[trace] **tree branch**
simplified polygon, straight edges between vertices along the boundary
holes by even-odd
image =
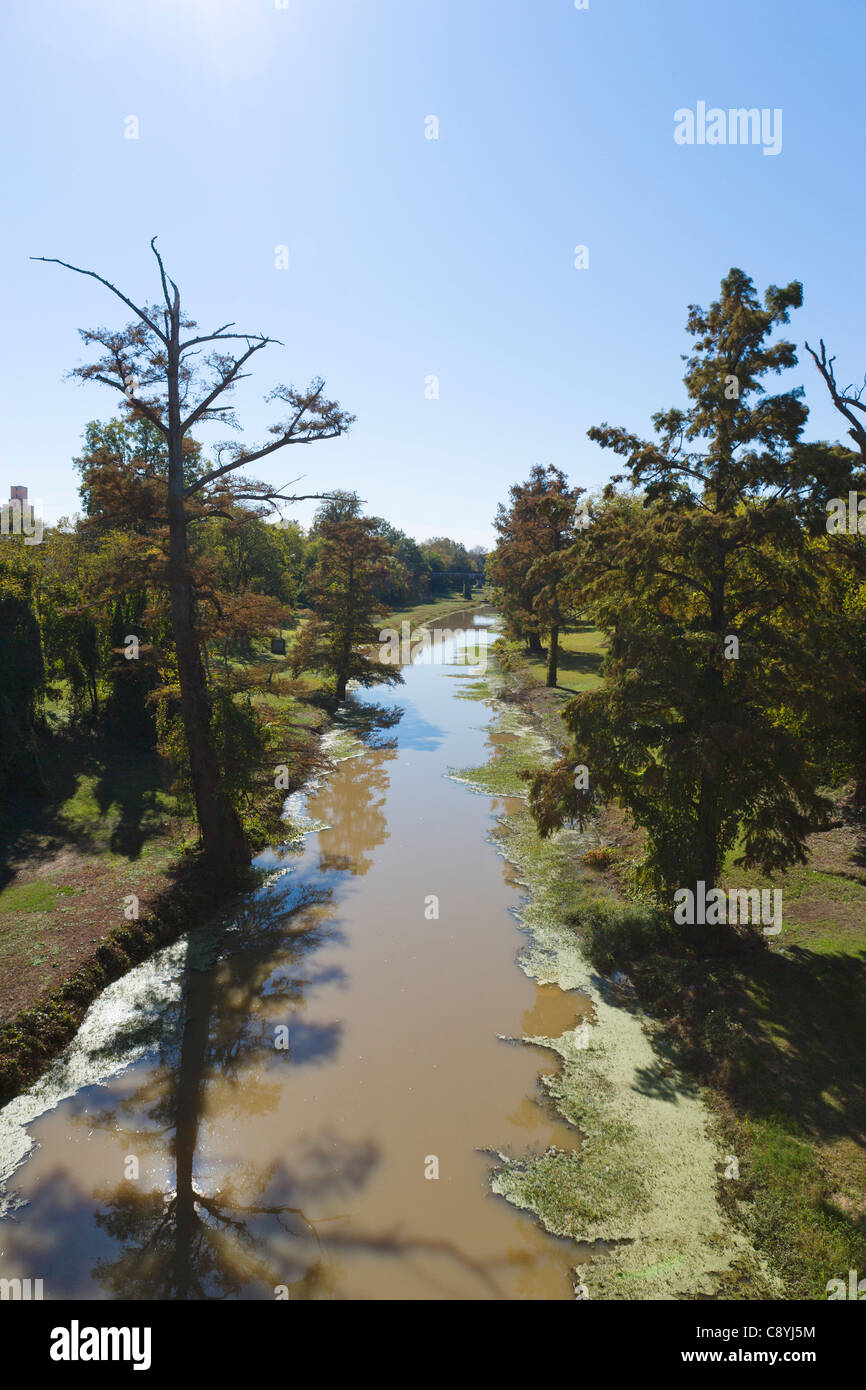
[[[132,310],[157,336],[167,346],[168,340],[165,334],[156,326],[142,309],[129,299],[114,285],[95,272],[83,269],[62,261],[57,258],[35,257],[30,257],[30,259],[47,263],[56,263],[77,273],[94,278],[104,285]]]
[[[158,262],[164,296],[167,308],[170,312],[178,305],[180,296],[179,289],[174,281],[167,277],[161,256],[155,245],[156,239],[155,235],[150,242],[151,248]],[[169,295],[167,284],[167,278],[174,291],[174,302]]]
[[[209,408],[212,402],[236,380],[240,369],[252,355],[266,345],[267,340],[263,339],[253,343],[241,357],[234,360],[231,369],[195,409],[181,422],[180,431],[185,434],[202,416]],[[215,359],[207,359],[207,365],[216,365],[220,359],[215,355]]]
[[[98,381],[120,391],[133,406],[138,409],[167,437],[169,432],[167,426],[153,409],[140,399],[134,396],[120,383],[95,372],[89,379]]]

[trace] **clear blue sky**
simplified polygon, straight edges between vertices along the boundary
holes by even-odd
[[[651,411],[680,401],[686,305],[709,302],[730,265],[740,265],[760,286],[803,279],[806,305],[791,321],[795,340],[827,338],[846,383],[866,372],[862,312],[864,199],[860,149],[866,117],[862,62],[866,7],[862,0],[595,0],[582,12],[569,0],[289,0],[284,10],[269,0],[68,0],[50,5],[7,1],[3,8],[5,370],[0,491],[24,482],[52,521],[78,507],[73,465],[85,421],[114,413],[115,392],[63,378],[85,355],[76,328],[124,322],[124,309],[96,283],[27,259],[53,255],[99,271],[138,299],[158,294],[148,240],[154,234],[196,320],[212,328],[228,319],[286,342],[259,356],[255,375],[237,394],[247,439],[261,438],[269,417],[261,396],[275,383],[326,376],[329,391],[359,418],[349,437],[276,456],[264,475],[277,482],[305,471],[304,489],[353,488],[379,513],[420,539],[438,533],[489,545],[494,507],[535,462],[556,464],[584,487],[604,483],[615,461],[586,439],[587,427],[605,420],[645,431]],[[752,146],[677,146],[673,112],[703,100],[710,106],[783,109],[783,149],[775,158]],[[790,381],[807,385],[812,437],[841,437],[812,364],[804,353]],[[572,266],[576,244],[590,247],[589,270]],[[290,269],[274,268],[274,247],[289,246]],[[424,139],[427,116],[439,117],[440,140]],[[429,374],[440,377],[440,399],[424,399]],[[129,115],[140,120],[140,139],[123,138]]]

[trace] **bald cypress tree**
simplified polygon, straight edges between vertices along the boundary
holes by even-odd
[[[322,508],[316,520],[316,530],[321,540],[317,563],[307,582],[313,610],[296,643],[292,663],[295,674],[315,668],[333,675],[336,698],[344,702],[350,679],[365,687],[377,684],[402,684],[400,670],[373,654],[378,646],[382,622],[391,612],[377,597],[389,575],[387,543],[377,534],[378,520],[349,513],[337,514],[333,508]]]
[[[557,686],[559,637],[566,580],[563,558],[575,539],[576,504],[585,489],[569,489],[565,475],[557,467],[534,465],[526,482],[510,487],[510,506],[500,504],[494,523],[498,535],[497,546],[488,560],[488,572],[495,588],[495,600],[503,615],[506,632],[512,638],[526,640],[532,654],[542,655],[541,633],[548,634],[547,686]]]
[[[724,857],[741,836],[743,863],[770,871],[804,859],[806,836],[826,819],[829,803],[815,791],[817,775],[799,731],[846,680],[845,663],[827,664],[815,681],[815,661],[821,651],[821,548],[811,544],[804,520],[814,506],[829,451],[800,443],[807,412],[800,387],[769,395],[763,381],[797,364],[794,343],[773,336],[803,299],[799,282],[768,289],[761,303],[748,276],[733,268],[708,310],[690,306],[687,327],[695,342],[684,378],[689,404],[655,414],[653,440],[605,424],[590,430],[590,437],[625,460],[627,473],[615,477],[580,546],[586,600],[611,637],[604,688],[577,696],[563,711],[575,739],[573,762],[588,766],[592,792],[622,803],[647,836],[646,876],[658,892],[717,881]],[[544,832],[587,806],[587,792],[573,790],[562,765],[552,776],[536,778],[530,799]],[[636,504],[614,490],[626,478],[638,492]]]
[[[317,377],[306,390],[281,383],[266,396],[287,408],[284,419],[271,425],[267,442],[247,446],[235,438],[216,445],[216,463],[205,468],[189,467],[197,458],[191,432],[201,424],[240,429],[232,394],[256,355],[277,341],[262,335],[234,331],[234,323],[226,323],[209,332],[200,332],[183,307],[180,290],[166,270],[153,238],[150,243],[157,263],[161,301],[139,305],[101,275],[54,258],[37,257],[99,282],[134,314],[124,327],[81,330],[83,341],[102,355],[72,372],[83,381],[100,383],[118,391],[133,410],[133,420],[147,422],[159,447],[120,456],[115,480],[103,479],[103,491],[113,481],[115,517],[133,492],[165,526],[167,545],[165,571],[180,702],[192,786],[204,855],[215,877],[231,885],[247,867],[251,850],[216,754],[212,726],[214,707],[204,656],[204,635],[200,616],[201,592],[192,566],[190,530],[213,518],[235,515],[237,504],[256,503],[278,510],[281,503],[305,500],[240,471],[290,446],[336,437],[348,431],[355,418],[324,396],[324,382]],[[97,468],[84,478],[90,499],[100,475]]]

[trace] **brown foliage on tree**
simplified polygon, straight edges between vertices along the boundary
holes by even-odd
[[[565,553],[574,544],[577,504],[585,489],[569,489],[564,474],[554,467],[535,466],[525,484],[515,484],[510,490],[511,507],[500,504],[494,523],[499,539],[487,564],[510,637],[527,639],[530,651],[539,656],[542,651],[540,633],[548,633],[547,686],[557,685],[559,636],[566,590],[571,583],[570,568],[565,563]]]
[[[203,335],[182,309],[180,291],[167,273],[153,238],[150,244],[158,265],[163,302],[139,306],[101,275],[53,258],[37,257],[97,280],[132,311],[134,318],[121,329],[80,330],[85,343],[102,351],[98,360],[76,369],[72,375],[112,387],[163,436],[168,464],[163,470],[157,458],[112,476],[90,478],[93,486],[103,488],[102,504],[111,518],[146,518],[144,547],[164,529],[166,547],[157,543],[149,559],[169,594],[171,627],[193,790],[205,857],[222,880],[231,881],[248,865],[249,849],[240,820],[227,794],[209,734],[213,704],[203,659],[203,645],[209,623],[200,614],[208,592],[197,580],[190,557],[189,529],[215,516],[236,516],[238,505],[250,503],[273,508],[302,498],[243,475],[237,471],[291,445],[309,443],[346,433],[354,419],[324,395],[324,382],[317,378],[305,391],[280,384],[265,398],[286,406],[286,418],[270,427],[271,440],[248,448],[234,439],[216,446],[216,463],[190,475],[190,433],[198,424],[217,423],[240,429],[229,398],[253,357],[276,340],[262,335],[236,332],[231,322]],[[217,626],[226,616],[214,603]]]

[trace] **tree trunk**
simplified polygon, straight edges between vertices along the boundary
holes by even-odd
[[[346,698],[347,676],[338,673],[337,680],[336,693],[338,701],[343,702]]]
[[[191,971],[184,995],[184,1021],[174,1100],[175,1213],[173,1295],[178,1302],[189,1300],[195,1276],[202,1273],[194,1268],[194,1252],[200,1221],[196,1209],[195,1176],[195,1158],[202,1115],[204,1082],[208,1055],[209,1027],[212,1014],[214,985],[212,972]]]
[[[528,647],[529,651],[532,655],[540,657],[544,655],[544,649],[542,645],[538,631],[536,630],[528,633]]]
[[[552,626],[550,632],[548,650],[546,684],[550,688],[555,688],[557,684],[559,626]]]
[[[210,740],[211,708],[193,619],[191,586],[188,582],[171,584],[171,621],[179,675],[181,712],[185,731],[196,810],[205,856],[214,866],[221,878],[232,879],[249,863],[250,851],[237,814],[225,795],[217,762]]]
[[[168,371],[169,401],[169,486],[168,490],[171,628],[177,661],[181,710],[186,738],[195,803],[205,857],[220,880],[230,885],[249,864],[250,850],[241,823],[222,786],[220,770],[210,740],[211,705],[195,622],[194,597],[188,560],[178,374],[179,360],[179,305],[176,298],[172,316]]]
[[[719,537],[715,539],[712,571],[710,577],[710,616],[711,648],[707,673],[706,720],[715,729],[723,723],[725,715],[725,693],[722,649],[726,632],[726,550]],[[722,856],[720,847],[721,817],[721,780],[719,772],[707,770],[701,779],[697,813],[697,851],[700,878],[705,882],[707,891],[717,886],[716,881],[721,868]],[[717,488],[721,489],[725,475],[720,464]]]

